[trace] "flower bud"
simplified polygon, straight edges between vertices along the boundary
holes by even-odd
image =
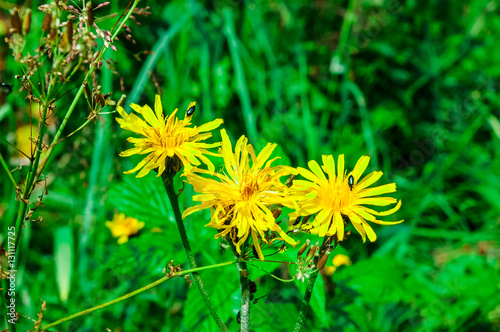
[[[52,21],[52,17],[51,13],[46,13],[46,14],[43,20],[42,25],[42,29],[45,33],[46,32],[50,31],[51,21]]]
[[[92,27],[94,23],[94,15],[92,7],[92,3],[88,1],[86,10],[87,12],[87,24],[90,26],[88,27]]]
[[[323,269],[328,259],[329,255],[329,253],[325,253],[319,260],[317,264],[317,266],[318,270],[319,270]]]
[[[314,246],[310,249],[309,250],[306,257],[306,261],[310,261],[314,256],[316,252],[316,249],[319,247],[316,245]]]
[[[23,29],[26,34],[28,34],[30,30],[31,24],[31,11],[29,8],[23,18]]]
[[[310,241],[308,238],[306,241],[301,247],[298,252],[298,256],[301,256],[305,251],[308,247],[310,243]]]
[[[277,219],[280,215],[282,211],[282,207],[277,207],[279,208],[274,209],[272,212],[274,219]]]
[[[73,33],[73,19],[69,19],[66,26],[66,37],[69,45],[71,45],[72,41]]]
[[[13,31],[13,32],[18,33],[22,35],[22,30],[21,21],[19,15],[19,13],[15,10],[11,18],[11,23]]]
[[[87,82],[85,82],[83,83],[84,87],[84,92],[87,99],[91,99],[91,92],[89,86]]]

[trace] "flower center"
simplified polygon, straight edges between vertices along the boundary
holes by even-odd
[[[157,131],[155,127],[155,136],[157,137],[156,144],[160,145],[163,149],[172,149],[177,147],[189,140],[189,136],[188,131],[184,129],[184,125],[179,124],[174,125],[174,126],[163,131]]]
[[[259,187],[258,183],[253,177],[246,175],[240,185],[239,190],[243,201],[251,201],[254,196],[257,191],[258,193]]]
[[[354,194],[350,189],[349,185],[348,186],[347,182],[341,184],[333,183],[329,183],[329,185],[320,192],[321,197],[320,198],[325,206],[329,206],[336,211],[342,211],[346,207],[348,207],[351,203],[351,199]]]

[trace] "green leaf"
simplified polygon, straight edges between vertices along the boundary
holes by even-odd
[[[54,245],[55,266],[56,280],[59,292],[59,296],[62,302],[67,302],[70,290],[72,273],[74,244],[73,235],[70,226],[63,226],[55,230]]]

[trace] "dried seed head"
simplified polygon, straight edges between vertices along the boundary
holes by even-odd
[[[12,28],[14,33],[18,33],[22,35],[22,28],[21,21],[19,15],[19,13],[15,10],[11,18],[11,22]]]
[[[308,252],[307,257],[306,255],[306,260],[309,261],[313,258],[316,252],[316,249],[319,247],[316,245],[312,247]]]
[[[84,87],[84,90],[86,98],[89,99],[91,98],[91,92],[89,86],[87,82],[85,82],[83,83]]]
[[[308,247],[310,243],[310,241],[308,238],[306,241],[301,247],[298,252],[298,256],[301,256],[305,251]]]
[[[31,24],[31,10],[29,9],[27,9],[27,11],[24,16],[23,19],[23,28],[25,33],[28,34],[30,30]]]
[[[319,260],[317,266],[318,270],[324,269],[323,268],[325,265],[328,259],[329,255],[329,253],[325,253]]]
[[[279,208],[274,209],[272,212],[274,219],[276,219],[280,216],[282,211],[282,207],[277,207]]]
[[[101,107],[104,107],[106,104],[106,102],[102,93],[98,93],[96,97],[97,101],[100,103]]]
[[[66,36],[69,44],[71,45],[72,41],[73,33],[73,20],[74,19],[70,18],[67,23],[66,26]]]
[[[57,38],[58,30],[55,28],[51,28],[49,38],[51,40],[55,40]]]
[[[92,3],[88,1],[86,10],[87,12],[87,24],[90,26],[88,27],[92,27],[94,23],[94,15],[92,7]]]
[[[43,20],[42,27],[42,28],[44,32],[48,32],[50,29],[52,18],[52,17],[51,13],[46,13],[46,14]]]

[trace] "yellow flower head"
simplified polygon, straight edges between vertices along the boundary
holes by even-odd
[[[333,257],[332,262],[335,267],[338,267],[344,265],[350,266],[352,264],[349,257],[346,255],[342,254],[338,254]]]
[[[18,127],[16,130],[16,136],[17,148],[22,152],[18,152],[19,156],[19,157],[23,158],[24,156],[23,151],[26,155],[30,156],[32,151],[34,150],[34,145],[30,138],[33,130],[32,130],[30,125],[23,125],[25,126]]]
[[[145,226],[144,222],[140,222],[135,218],[127,217],[122,213],[114,215],[113,221],[106,221],[105,225],[109,228],[111,232],[113,237],[118,238],[118,244],[122,244],[128,242],[128,237],[134,234],[139,233],[137,232]]]
[[[180,160],[187,171],[193,166],[200,166],[200,160],[207,165],[210,171],[214,172],[214,166],[204,154],[217,155],[206,149],[220,146],[220,143],[209,144],[199,142],[212,137],[210,131],[218,127],[224,122],[220,118],[197,127],[190,127],[195,103],[191,103],[184,119],[180,121],[176,116],[177,108],[170,116],[164,117],[160,96],[156,95],[154,113],[148,105],[142,107],[135,104],[130,105],[133,110],[142,115],[143,120],[133,113],[127,114],[123,108],[117,107],[118,112],[122,118],[115,118],[122,128],[145,136],[141,138],[128,137],[128,141],[134,144],[134,148],[122,152],[119,156],[126,157],[136,154],[149,154],[134,168],[124,173],[129,174],[142,168],[136,177],[140,178],[148,174],[150,170],[158,168],[158,177],[165,171],[167,162],[173,162],[172,166],[176,164],[175,159]],[[175,174],[180,167],[180,163],[178,167],[173,166]]]
[[[267,243],[282,239],[292,245],[298,244],[284,232],[277,223],[270,209],[271,205],[282,203],[287,188],[279,179],[294,172],[293,168],[285,166],[270,166],[279,157],[268,160],[276,145],[268,143],[257,156],[245,136],[241,136],[237,142],[233,154],[232,145],[225,130],[221,130],[222,142],[221,153],[223,157],[225,166],[225,172],[213,174],[219,179],[206,178],[194,173],[209,173],[206,171],[195,169],[187,175],[188,181],[200,195],[193,196],[193,200],[202,202],[201,204],[189,208],[183,213],[183,218],[197,211],[208,208],[212,209],[211,221],[205,226],[216,228],[219,232],[214,238],[218,238],[229,234],[238,253],[241,254],[241,248],[251,233],[254,248],[260,259],[264,259],[258,238]],[[272,238],[270,242],[268,230],[278,233],[279,238]],[[253,163],[250,167],[250,158]]]
[[[344,265],[349,266],[352,264],[348,256],[347,256],[343,254],[337,254],[332,260],[333,266],[328,266],[324,268],[324,273],[329,276],[330,276],[335,272],[338,267]]]
[[[304,225],[304,229],[322,237],[337,234],[338,241],[343,241],[345,225],[349,220],[354,227],[366,242],[366,234],[372,242],[376,240],[376,234],[367,221],[383,225],[397,224],[404,221],[388,222],[377,220],[375,216],[387,216],[397,211],[401,206],[402,202],[390,197],[375,197],[380,195],[395,192],[396,188],[395,183],[369,188],[374,183],[379,180],[383,173],[379,171],[373,172],[360,179],[367,167],[370,159],[367,155],[361,157],[352,171],[348,175],[344,169],[344,155],[339,155],[336,173],[334,158],[330,155],[322,155],[323,164],[321,168],[316,161],[310,161],[308,164],[311,171],[303,168],[298,168],[299,173],[307,180],[295,180],[290,190],[295,203],[286,205],[297,210],[289,215],[291,220],[300,216],[316,215],[314,220]],[[365,205],[380,206],[385,206],[396,203],[395,207],[386,211],[380,212],[370,209]]]

